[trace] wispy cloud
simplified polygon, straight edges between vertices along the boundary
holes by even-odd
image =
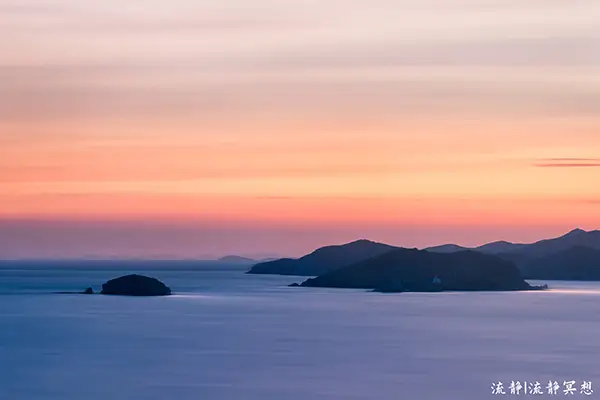
[[[600,158],[546,158],[539,161],[533,164],[535,167],[550,168],[589,168],[600,167]]]
[[[84,3],[73,0],[5,0],[0,7],[0,47],[6,55],[0,63],[0,80],[4,83],[0,97],[0,118],[27,119],[89,117],[105,118],[132,115],[224,114],[231,119],[242,113],[278,115],[315,114],[365,115],[381,118],[402,114],[533,115],[598,115],[600,102],[598,72],[600,67],[599,34],[594,30],[598,8],[592,1],[569,4],[558,1],[495,1],[390,0],[359,1],[342,7],[301,0],[257,1],[247,8],[241,0],[220,2],[176,0],[168,3],[155,1],[140,7],[123,7],[119,1]],[[95,52],[87,51],[89,43],[94,43]]]

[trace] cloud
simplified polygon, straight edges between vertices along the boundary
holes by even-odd
[[[543,159],[533,165],[537,167],[548,168],[591,168],[600,167],[600,158],[546,158],[548,159]]]
[[[542,160],[544,161],[553,162],[600,162],[600,158],[546,158]]]
[[[51,68],[17,70],[13,68],[0,69],[0,75],[7,78],[0,98],[0,117],[7,119],[14,118],[74,117],[82,115],[99,117],[153,115],[208,115],[212,116],[265,115],[275,116],[296,114],[310,116],[328,115],[378,117],[414,115],[459,115],[472,116],[495,115],[509,116],[530,115],[554,116],[559,115],[597,115],[600,111],[600,92],[565,82],[548,83],[544,81],[524,82],[499,75],[495,80],[487,80],[488,72],[475,70],[471,79],[459,71],[403,70],[382,71],[369,69],[293,71],[200,72],[188,68],[142,69],[138,70],[102,68],[79,71],[69,68],[64,70]]]
[[[52,117],[69,118],[87,114],[100,118],[117,116],[166,114],[211,115],[222,113],[234,118],[239,112],[281,114],[327,114],[380,116],[421,113],[430,114],[569,115],[597,115],[600,111],[600,69],[599,34],[595,29],[597,4],[583,1],[575,5],[553,0],[505,1],[380,0],[324,3],[314,0],[255,1],[249,7],[239,0],[218,2],[175,0],[169,2],[149,1],[141,7],[112,0],[84,3],[73,0],[6,0],[0,7],[0,47],[6,55],[0,63],[0,119],[26,119]]]
[[[537,167],[552,168],[579,168],[600,167],[600,163],[550,163],[542,164],[544,163],[540,164],[536,164]]]

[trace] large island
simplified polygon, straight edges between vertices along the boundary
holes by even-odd
[[[447,254],[430,252],[414,249],[398,249],[364,261],[326,273],[320,276],[306,280],[299,286],[314,287],[369,289],[382,292],[402,292],[409,291],[424,292],[447,291],[499,291],[540,290],[548,287],[534,287],[527,283],[514,263],[494,256],[471,251],[461,251]]]

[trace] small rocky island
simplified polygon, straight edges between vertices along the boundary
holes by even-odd
[[[88,288],[81,292],[65,291],[54,292],[57,294],[84,294],[88,295],[91,294],[95,294],[93,288],[89,287]]]
[[[398,249],[377,257],[326,273],[315,278],[309,279],[301,284],[293,286],[366,289],[381,292],[430,292],[453,291],[511,291],[547,289],[547,286],[537,287],[527,283],[514,263],[493,256],[470,251],[464,251],[448,254],[435,253],[413,249]]]
[[[140,275],[133,274],[131,275],[123,276],[109,281],[102,285],[102,289],[101,294],[108,295],[137,296],[166,296],[172,294],[171,289],[157,279]]]

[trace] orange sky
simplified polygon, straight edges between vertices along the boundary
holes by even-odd
[[[513,1],[426,0],[334,2],[327,6],[315,1],[286,0],[276,4],[261,0],[249,8],[245,2],[230,0],[218,3],[186,0],[150,1],[143,9],[126,0],[90,5],[71,0],[10,0],[0,5],[0,76],[4,89],[0,96],[0,240],[0,257],[75,256],[187,256],[281,252],[296,255],[322,244],[366,237],[405,246],[424,246],[446,241],[474,244],[496,239],[533,240],[578,227],[600,227],[600,101],[600,6],[597,2]],[[166,240],[183,226],[202,236],[198,242]],[[107,232],[120,232],[124,245],[106,242]],[[228,233],[207,241],[210,233],[226,227]],[[149,222],[154,233],[147,236]]]

